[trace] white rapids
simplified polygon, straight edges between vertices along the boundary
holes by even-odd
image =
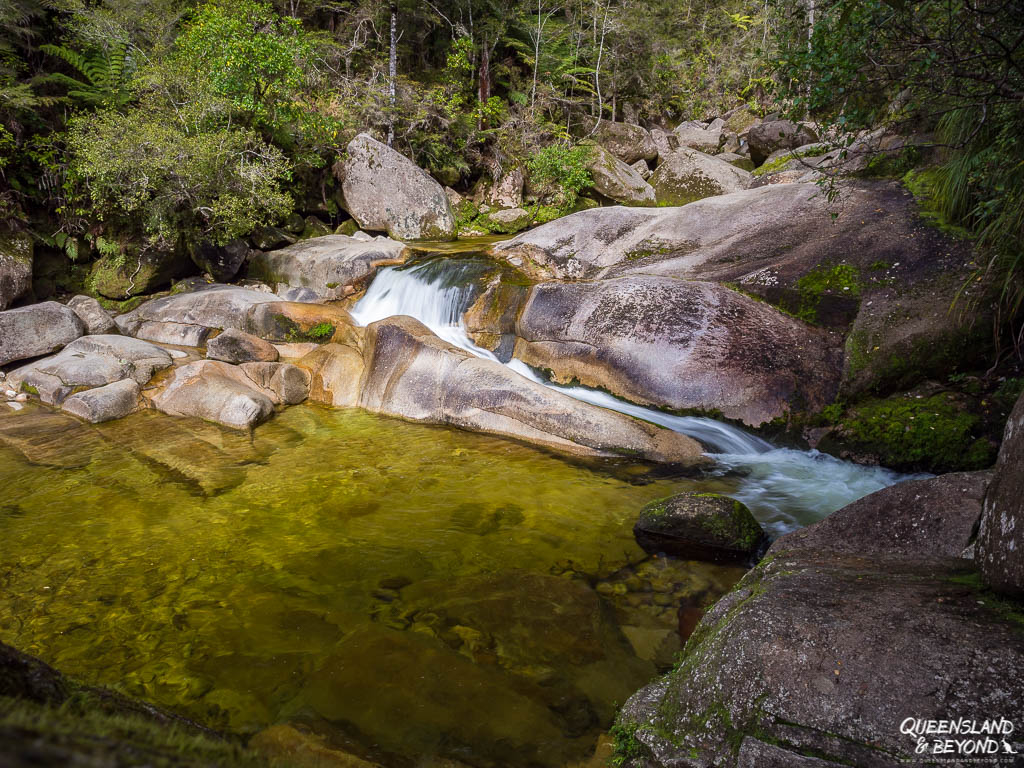
[[[746,504],[773,535],[779,535],[815,521],[865,495],[910,477],[884,468],[858,465],[819,452],[774,447],[768,442],[737,427],[709,418],[673,415],[622,400],[607,393],[579,386],[560,386],[549,382],[523,362],[512,358],[506,366],[528,379],[556,389],[570,397],[651,422],[698,439],[718,465],[717,474],[735,476],[736,482],[726,493]],[[388,267],[380,270],[364,295],[352,310],[353,319],[362,326],[391,316],[408,315],[420,321],[442,339],[474,355],[499,362],[495,354],[472,343],[462,318],[473,297],[474,279],[486,271],[479,261],[464,259],[437,259],[402,268]]]

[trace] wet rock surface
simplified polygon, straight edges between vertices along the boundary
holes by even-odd
[[[687,493],[674,496],[649,504],[642,510],[634,528],[634,534],[641,547],[652,553],[662,552],[688,559],[704,559],[716,562],[742,562],[751,560],[762,546],[766,547],[765,533],[745,505],[728,497],[706,493]]]
[[[832,401],[839,379],[839,352],[827,335],[786,316],[772,308],[719,285],[657,277],[638,276],[584,283],[545,283],[535,286],[516,324],[516,357],[531,365],[552,371],[557,381],[577,381],[590,387],[602,387],[630,401],[669,408],[715,411],[755,426],[775,418],[796,405],[820,407]]]
[[[1024,662],[1024,642],[1016,608],[984,590],[970,561],[948,556],[971,536],[966,521],[979,515],[985,476],[957,475],[920,481],[873,494],[815,525],[775,541],[766,558],[708,612],[689,641],[677,670],[635,694],[619,716],[645,757],[625,762],[630,765],[661,766],[817,765],[812,756],[827,765],[893,766],[916,756],[917,738],[899,732],[904,719],[1020,719],[1024,714],[1024,680],[1005,673]],[[1016,752],[1023,746],[1016,734],[1006,738]]]

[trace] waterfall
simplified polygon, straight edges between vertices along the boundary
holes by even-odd
[[[710,418],[673,415],[624,401],[605,392],[578,386],[561,386],[548,381],[520,360],[512,359],[507,367],[528,379],[553,388],[575,399],[645,420],[687,435],[701,443],[716,462],[715,475],[737,478],[737,483],[726,492],[747,505],[772,534],[778,535],[814,521],[866,495],[910,477],[887,469],[858,465],[818,452],[773,447],[770,443],[739,428]],[[444,340],[479,357],[497,361],[495,355],[471,342],[462,317],[474,298],[475,281],[490,268],[476,259],[436,259],[405,267],[382,268],[352,311],[354,320],[362,326],[390,316],[407,315],[417,319]]]

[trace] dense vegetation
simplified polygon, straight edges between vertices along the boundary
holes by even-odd
[[[539,184],[561,186],[561,202],[571,203],[586,180],[572,144],[590,132],[594,117],[670,127],[685,119],[707,119],[743,102],[761,114],[775,110],[833,125],[840,142],[851,141],[855,131],[882,125],[921,137],[915,156],[892,157],[874,167],[900,173],[925,159],[935,167],[923,177],[942,219],[976,233],[989,250],[1004,298],[1001,324],[1021,343],[1021,248],[1024,231],[1024,5],[1013,1],[806,0],[798,5],[774,0],[454,0],[381,2],[377,0],[192,2],[183,0],[0,0],[0,216],[15,228],[31,230],[39,247],[53,249],[78,262],[101,256],[122,264],[128,256],[222,244],[298,212],[338,223],[343,216],[331,167],[349,139],[363,129],[385,138],[446,184],[462,190],[518,164]]]

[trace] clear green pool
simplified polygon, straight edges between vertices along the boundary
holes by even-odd
[[[709,602],[742,575],[735,569],[645,557],[630,531],[642,504],[695,486],[725,490],[728,481],[659,477],[643,466],[575,463],[511,441],[342,410],[305,406],[289,409],[250,435],[148,412],[95,428],[38,407],[0,416],[0,638],[87,682],[112,685],[212,725],[250,734],[277,722],[298,721],[341,739],[366,756],[400,766],[436,754],[474,765],[564,765],[587,758],[618,704],[670,662],[679,647],[677,606]]]

